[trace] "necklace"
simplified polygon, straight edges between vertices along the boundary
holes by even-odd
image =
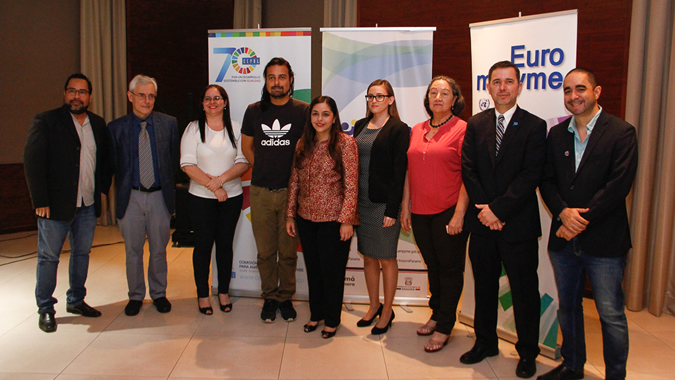
[[[445,124],[449,121],[455,116],[451,114],[450,117],[441,123],[437,125],[433,125],[432,121],[433,119],[432,117],[429,121],[429,125],[433,128],[437,128]]]

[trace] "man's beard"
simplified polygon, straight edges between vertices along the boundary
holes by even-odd
[[[75,101],[71,101],[68,105],[69,107],[69,111],[74,114],[78,115],[82,114],[86,112],[88,108],[88,105],[85,105],[80,101],[81,106],[74,106],[73,103]]]
[[[271,92],[269,92],[271,98],[283,98],[287,96],[290,92],[290,87],[287,92],[283,92],[283,87],[279,86],[275,87],[274,86]],[[281,93],[279,93],[275,94],[276,91],[273,91],[276,89],[281,89]]]

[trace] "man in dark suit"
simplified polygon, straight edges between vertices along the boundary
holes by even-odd
[[[67,79],[64,89],[64,106],[35,115],[27,140],[24,158],[26,178],[35,212],[38,217],[38,254],[36,296],[39,316],[39,328],[46,332],[54,332],[57,328],[54,305],[58,300],[52,296],[56,285],[59,258],[65,239],[68,234],[71,250],[69,271],[70,287],[67,293],[67,312],[96,318],[102,314],[84,302],[86,291],[85,284],[88,271],[89,255],[93,241],[97,218],[101,213],[101,193],[107,194],[111,184],[112,170],[109,158],[110,143],[105,121],[99,116],[87,111],[91,98],[92,84],[84,74],[76,73]]]
[[[574,116],[551,129],[547,141],[547,157],[541,188],[542,196],[553,216],[548,247],[559,296],[558,316],[563,339],[561,351],[564,363],[538,379],[550,380],[580,379],[584,377],[584,366],[586,359],[582,299],[586,275],[591,285],[602,327],[606,379],[625,379],[628,350],[628,330],[624,307],[622,283],[627,251],[632,248],[625,199],[631,188],[637,169],[637,144],[635,127],[606,112],[596,103],[602,91],[593,72],[578,68],[568,72],[563,82],[565,106]]]
[[[139,313],[146,291],[144,276],[143,251],[146,235],[148,240],[150,254],[148,272],[149,291],[154,305],[161,314],[171,311],[171,303],[166,299],[167,273],[166,248],[170,237],[170,219],[175,210],[175,195],[174,176],[179,164],[179,138],[176,118],[157,112],[152,112],[157,94],[157,83],[155,79],[144,75],[136,75],[129,84],[128,99],[132,104],[133,112],[110,123],[109,127],[113,142],[114,161],[116,165],[117,215],[126,250],[126,265],[129,301],[125,309],[125,315],[132,316]]]
[[[475,298],[476,306],[474,324],[476,339],[474,347],[459,358],[463,364],[473,364],[498,354],[497,317],[499,282],[503,266],[509,279],[518,341],[516,345],[520,358],[516,371],[518,377],[529,378],[536,373],[536,358],[540,351],[538,345],[540,310],[540,299],[538,287],[538,239],[541,235],[541,230],[536,189],[541,178],[545,156],[546,122],[517,106],[517,98],[522,89],[519,69],[510,61],[501,61],[491,67],[488,78],[488,90],[496,106],[469,118],[462,153],[462,177],[471,202],[465,220],[466,229],[471,232],[469,251],[475,282]]]

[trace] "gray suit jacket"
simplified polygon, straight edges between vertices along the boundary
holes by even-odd
[[[178,134],[177,119],[171,116],[157,112],[152,112],[153,124],[158,157],[159,173],[163,196],[170,215],[175,213],[175,174],[179,164],[180,154],[179,150],[180,138]],[[133,140],[132,127],[132,115],[128,114],[109,123],[108,127],[112,136],[113,152],[115,167],[115,178],[117,194],[117,209],[116,216],[119,220],[124,217],[129,201],[132,188],[133,158],[133,146],[139,142]]]

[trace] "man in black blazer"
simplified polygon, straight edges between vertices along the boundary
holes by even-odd
[[[548,380],[581,379],[586,356],[584,337],[582,299],[586,275],[591,283],[602,328],[606,379],[625,379],[628,350],[628,330],[624,307],[622,283],[627,251],[632,248],[625,199],[631,188],[637,169],[637,143],[635,127],[605,112],[596,102],[602,92],[593,72],[578,68],[568,72],[563,82],[565,106],[574,116],[551,129],[547,141],[547,157],[541,188],[542,196],[553,216],[548,247],[559,296],[558,316],[563,338],[562,348],[563,364],[538,379]]]
[[[24,160],[26,178],[35,212],[38,217],[38,234],[36,299],[38,307],[40,329],[46,332],[54,332],[57,328],[54,305],[57,301],[53,294],[55,288],[60,254],[65,240],[68,234],[71,250],[69,271],[70,287],[67,293],[67,312],[88,317],[99,317],[101,313],[84,302],[90,251],[93,241],[97,218],[101,213],[101,193],[107,194],[111,184],[112,170],[109,158],[110,148],[109,134],[103,119],[99,116],[87,111],[91,98],[92,85],[88,78],[78,72],[68,78],[64,87],[64,105],[56,109],[37,114],[34,119],[27,138]]]
[[[167,273],[166,248],[170,238],[170,220],[175,211],[175,190],[174,177],[179,164],[179,137],[176,118],[165,114],[153,111],[157,93],[157,83],[155,79],[144,75],[136,75],[129,84],[128,98],[132,105],[133,112],[110,122],[109,127],[112,136],[117,196],[117,216],[126,249],[126,269],[129,301],[125,309],[125,314],[129,316],[138,315],[146,294],[143,257],[146,235],[149,247],[148,288],[153,303],[159,313],[168,313],[171,309],[171,304],[166,297]]]
[[[474,324],[476,339],[474,347],[459,358],[463,364],[473,364],[498,354],[498,339],[496,331],[499,283],[503,265],[509,280],[518,341],[516,345],[520,358],[516,371],[518,377],[529,378],[536,373],[536,358],[540,351],[538,346],[540,311],[540,299],[538,287],[538,239],[541,235],[541,229],[536,189],[541,178],[545,156],[546,122],[517,106],[516,102],[522,88],[519,69],[510,61],[501,61],[491,67],[488,78],[488,90],[496,107],[479,113],[468,120],[462,153],[462,177],[471,202],[465,220],[466,229],[471,232],[469,251],[475,283],[475,298],[476,306]]]

